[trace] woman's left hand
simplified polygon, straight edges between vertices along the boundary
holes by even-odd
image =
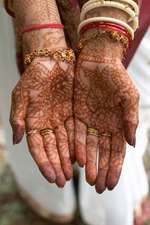
[[[86,178],[88,183],[92,185],[96,185],[96,192],[101,193],[107,188],[110,190],[114,188],[119,179],[125,155],[126,141],[131,145],[135,147],[135,135],[138,122],[138,110],[139,96],[138,92],[121,62],[121,60],[113,58],[106,59],[98,55],[97,57],[90,56],[92,50],[81,52],[77,63],[75,79],[75,146],[76,158],[80,166],[86,165]],[[99,158],[97,159],[97,150],[99,153]],[[97,170],[97,163],[98,161],[98,173]]]

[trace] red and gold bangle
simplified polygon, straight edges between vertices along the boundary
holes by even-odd
[[[123,34],[120,33],[120,32],[113,30],[100,29],[96,31],[93,34],[87,38],[81,38],[79,42],[77,48],[79,54],[80,52],[85,45],[91,40],[99,40],[99,38],[100,38],[104,35],[106,35],[111,39],[116,42],[119,42],[123,44],[123,52],[125,56],[127,50],[129,47],[129,41],[128,37],[127,37]]]
[[[31,25],[27,27],[22,29],[22,34],[33,31],[43,29],[54,28],[59,29],[63,29],[64,27],[64,25],[62,24],[34,24],[32,25]]]
[[[95,22],[88,24],[83,27],[80,32],[80,35],[82,35],[87,31],[93,29],[100,29],[108,31],[115,31],[125,36],[129,39],[129,42],[131,42],[131,36],[125,28],[119,25],[113,23],[107,22]]]

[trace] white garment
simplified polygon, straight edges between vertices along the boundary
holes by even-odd
[[[5,128],[9,161],[18,183],[25,191],[44,211],[44,216],[47,217],[52,214],[59,216],[67,216],[71,217],[75,211],[76,203],[72,182],[69,182],[63,190],[58,189],[55,185],[51,185],[43,178],[31,157],[27,149],[26,143],[24,140],[20,145],[12,146],[11,137],[11,128],[9,124],[10,99],[11,91],[14,87],[19,77],[15,63],[15,50],[12,40],[14,39],[13,30],[10,18],[6,15],[5,11],[1,7],[0,12],[0,19],[1,23],[0,30],[0,104],[0,110]],[[147,141],[147,135],[146,135],[150,122],[150,110],[141,108],[140,111],[140,125],[137,134],[137,145],[135,150],[131,147],[127,145],[127,154],[119,183],[115,189],[110,192],[106,191],[104,194],[100,195],[96,193],[94,188],[89,186],[85,181],[84,173],[81,169],[81,174],[79,182],[79,194],[81,214],[85,222],[90,225],[133,225],[133,212],[144,196],[146,196],[148,192],[148,186],[142,160]],[[141,56],[142,48],[148,41],[144,40],[144,45],[142,44],[131,65],[129,70],[134,74],[133,78],[136,78],[136,83],[144,85],[143,80],[148,69],[149,68],[144,66],[145,62],[149,60]],[[150,81],[150,77],[146,76],[146,85]],[[138,77],[139,69],[139,58],[140,60],[140,74]],[[140,88],[141,94],[143,93],[144,89]],[[148,107],[150,105],[148,101],[146,101]],[[147,53],[145,57],[150,57]]]
[[[129,68],[129,72],[131,75],[140,92],[141,100],[141,106],[146,107],[150,107],[150,97],[149,99],[150,93],[150,28],[149,28],[142,42],[141,43],[139,48],[133,59],[130,67]]]

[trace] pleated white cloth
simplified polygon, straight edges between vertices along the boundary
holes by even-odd
[[[148,192],[148,185],[142,159],[147,143],[147,131],[150,126],[150,87],[149,89],[150,81],[150,54],[148,50],[150,47],[150,32],[149,30],[143,41],[130,66],[129,71],[136,83],[141,93],[140,122],[137,133],[137,143],[135,151],[132,147],[127,146],[127,153],[123,169],[119,183],[113,191],[109,192],[107,191],[100,196],[96,193],[94,188],[89,186],[85,181],[84,172],[81,170],[79,182],[79,203],[82,217],[85,222],[90,225],[133,225],[133,213]],[[3,121],[8,152],[8,159],[19,186],[33,202],[37,205],[36,209],[43,217],[51,218],[51,216],[55,216],[62,221],[66,221],[72,218],[76,207],[76,201],[72,182],[69,182],[63,190],[59,189],[54,185],[49,184],[42,176],[38,170],[28,151],[25,140],[20,144],[16,146],[12,146],[11,135],[11,128],[9,124],[9,117],[11,92],[15,85],[19,77],[15,63],[15,53],[13,27],[12,28],[11,20],[1,6],[0,11],[0,94],[0,111]]]

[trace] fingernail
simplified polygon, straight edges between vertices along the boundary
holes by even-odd
[[[13,145],[16,145],[17,143],[17,139],[15,135],[13,135]]]
[[[54,172],[51,168],[52,167],[48,168],[47,166],[43,166],[41,170],[41,167],[40,170],[43,175],[50,183],[54,183],[56,179],[56,176]]]
[[[19,143],[20,138],[18,137],[16,136],[18,135],[13,135],[13,145],[15,145]]]
[[[136,138],[134,137],[131,143],[131,144],[135,149],[136,143]]]
[[[18,134],[20,135],[13,134],[13,145],[19,144],[23,136],[23,134]]]
[[[125,131],[125,136],[126,140],[128,143],[130,145],[134,147],[135,147],[136,143],[136,130],[137,126],[132,124],[128,122],[125,123],[125,129],[124,127]]]
[[[96,186],[95,189],[98,194],[102,194],[106,189],[105,187],[101,188],[100,188]]]
[[[13,124],[13,145],[15,145],[19,143],[22,139],[24,134],[24,127],[23,127],[19,125],[15,124],[14,126]]]
[[[72,168],[64,168],[64,174],[67,181],[69,181],[73,176],[73,172]]]

